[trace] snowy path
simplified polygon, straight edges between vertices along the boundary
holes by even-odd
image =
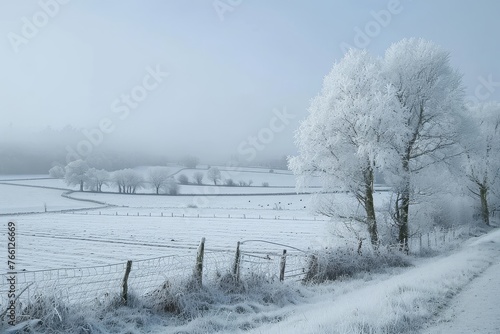
[[[414,333],[421,328],[424,334],[489,333],[500,333],[498,302],[500,298],[500,229],[476,239],[467,241],[463,249],[449,255],[423,260],[414,267],[387,279],[375,280],[359,288],[347,293],[325,293],[309,304],[297,305],[281,310],[286,319],[277,323],[264,325],[256,328],[249,333],[318,333]],[[446,317],[446,312],[450,312],[451,323],[441,323]]]
[[[491,334],[496,334],[500,333],[500,309],[498,304],[500,300],[500,259],[497,258],[495,263],[467,286],[450,303],[447,309],[439,316],[435,325],[422,332],[424,334],[466,334],[470,333]]]

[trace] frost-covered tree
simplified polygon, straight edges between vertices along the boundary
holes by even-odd
[[[454,150],[457,140],[458,133],[457,128],[460,123],[459,116],[462,112],[464,107],[464,91],[462,85],[461,75],[451,67],[449,60],[449,53],[433,43],[422,39],[411,38],[402,40],[394,44],[386,51],[384,61],[384,72],[393,87],[399,103],[398,112],[402,121],[395,122],[393,126],[399,128],[399,135],[389,142],[394,152],[385,167],[386,180],[390,180],[397,194],[397,198],[395,202],[395,215],[399,230],[398,238],[403,250],[408,251],[409,223],[409,212],[412,199],[412,176],[421,171],[428,166],[443,161],[457,154]]]
[[[144,179],[142,175],[138,172],[132,169],[124,169],[122,170],[118,170],[113,173],[113,181],[118,187],[120,193],[135,193],[136,191],[144,186]]]
[[[195,182],[199,185],[201,185],[203,182],[203,178],[204,176],[202,172],[197,172],[193,175]]]
[[[86,161],[80,160],[76,160],[69,163],[65,168],[65,180],[68,185],[79,185],[79,190],[82,191],[84,190],[84,184],[87,180],[87,176],[86,172],[89,170],[89,166]]]
[[[49,170],[49,174],[52,178],[56,178],[60,179],[65,177],[65,170],[62,166],[56,165]]]
[[[480,207],[481,217],[486,225],[490,225],[490,215],[492,207],[493,198],[498,201],[500,194],[500,108],[500,104],[496,103],[486,103],[468,109],[468,119],[469,123],[473,128],[473,132],[468,134],[462,141],[465,149],[465,154],[464,169],[469,182],[467,187],[471,195],[480,202]]]
[[[213,182],[214,182],[214,185],[217,185],[217,181],[220,181],[221,179],[221,174],[220,170],[216,167],[211,167],[207,172],[207,178]]]
[[[179,191],[179,186],[175,179],[173,177],[169,177],[167,181],[164,187],[163,187],[165,190],[165,192],[171,195],[177,195]]]
[[[102,192],[102,187],[103,185],[107,185],[108,181],[110,181],[110,173],[107,171],[102,169],[90,168],[86,173],[86,179],[85,183],[88,188],[94,191],[101,192]]]
[[[350,50],[341,61],[335,64],[329,74],[325,77],[322,90],[313,100],[309,109],[309,115],[301,124],[296,134],[296,142],[300,155],[289,159],[289,168],[297,175],[304,176],[313,174],[322,176],[324,190],[344,190],[352,194],[364,210],[362,214],[351,212],[347,213],[331,207],[325,208],[320,213],[356,221],[366,224],[371,242],[376,248],[378,244],[378,236],[376,216],[373,197],[374,189],[374,172],[379,165],[378,158],[384,156],[384,146],[388,136],[394,136],[392,123],[397,121],[398,114],[393,92],[382,76],[380,61],[370,56],[366,51]]]
[[[158,194],[159,194],[160,189],[165,186],[170,175],[169,169],[166,167],[152,167],[148,169],[147,175],[147,179],[154,189],[157,195]]]
[[[112,182],[115,183],[118,188],[118,192],[121,193],[125,193],[126,176],[125,175],[124,170],[116,170],[118,171],[114,171],[111,175]]]

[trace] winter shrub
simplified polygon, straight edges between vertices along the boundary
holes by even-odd
[[[178,179],[178,182],[183,185],[187,185],[189,182],[188,177],[184,174],[180,174],[177,179]]]
[[[397,267],[407,267],[411,265],[410,261],[400,252],[381,249],[375,252],[358,254],[357,250],[353,248],[339,248],[316,253],[311,257],[306,275],[303,281],[308,282],[318,283],[326,281],[331,281],[348,277],[352,277],[359,273],[366,272],[379,272],[386,268]]]
[[[233,179],[229,178],[227,180],[226,178],[224,182],[226,186],[236,186],[236,184]]]

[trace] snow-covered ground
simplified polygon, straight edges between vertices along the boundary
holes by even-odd
[[[472,240],[456,253],[416,262],[416,266],[392,277],[367,277],[368,281],[353,291],[339,293],[335,291],[318,296],[311,303],[291,306],[280,311],[287,315],[286,319],[277,323],[258,327],[252,332],[259,333],[410,333],[419,332],[420,328],[431,325],[424,333],[434,334],[477,333],[499,333],[499,314],[497,304],[500,297],[499,281],[500,267],[500,230],[476,240]],[[437,327],[432,327],[433,322],[438,322]],[[471,311],[466,316],[461,313]]]
[[[27,213],[51,211],[57,211],[73,209],[75,210],[87,208],[95,208],[101,206],[99,204],[73,200],[60,196],[64,192],[61,190],[22,187],[10,185],[0,184],[0,214],[8,214]]]
[[[469,284],[462,289],[446,306],[443,312],[439,313],[422,333],[425,334],[467,334],[471,333],[492,334],[496,334],[500,333],[500,312],[498,304],[500,297],[500,263],[498,256],[488,260],[491,266],[482,273]],[[476,246],[482,243],[490,243],[493,248],[499,248],[498,230],[497,232],[482,238],[474,243]]]
[[[182,174],[188,177],[190,185],[180,185],[179,194],[226,194],[283,193],[296,193],[296,182],[295,178],[291,172],[282,170],[277,170],[270,174],[269,169],[249,168],[244,169],[225,167],[220,167],[222,180],[218,181],[218,185],[224,184],[224,180],[231,179],[236,183],[236,186],[214,186],[213,182],[206,177],[207,169],[188,169],[177,166],[168,168],[172,175],[176,178]],[[16,184],[69,189],[78,190],[78,186],[68,186],[63,179],[50,179],[48,175],[11,176],[0,176],[0,180]],[[308,186],[315,187],[309,190],[306,188],[302,192],[316,191],[319,184],[319,178],[312,178]],[[102,190],[105,192],[116,192],[118,188],[111,182],[103,186]],[[137,190],[137,193],[144,194],[150,194],[154,192],[150,185],[146,182],[145,187]],[[194,185],[194,173],[202,173],[204,177],[202,181],[203,185]],[[135,169],[142,174],[146,181],[149,167],[139,167]],[[251,186],[239,187],[239,180],[247,183],[251,180],[252,182]],[[267,183],[270,187],[262,187],[263,183]]]
[[[221,173],[222,183],[228,179],[232,179],[237,184],[241,181],[247,183],[252,180],[252,186],[261,186],[265,182],[274,187],[295,187],[295,176],[290,171],[278,170],[273,170],[273,172],[269,172],[269,169],[259,169],[255,168],[250,170],[246,169],[230,168],[220,167]],[[200,172],[204,174],[203,184],[214,184],[206,177],[206,170],[194,169],[184,169],[177,172],[175,176],[177,177],[182,174],[186,175],[190,182],[194,182],[194,174]],[[309,186],[320,186],[319,178],[312,178]]]
[[[206,237],[206,252],[233,251],[237,241],[243,242],[242,251],[264,254],[276,254],[288,245],[305,250],[323,246],[332,240],[327,232],[331,223],[309,211],[313,196],[304,194],[285,195],[219,196],[166,196],[105,194],[73,192],[71,196],[78,199],[95,200],[113,205],[108,207],[98,204],[61,197],[62,190],[27,187],[25,185],[49,186],[56,185],[61,180],[26,180],[24,186],[0,185],[4,232],[6,222],[15,220],[17,227],[17,269],[22,270],[36,270],[52,268],[73,268],[120,263],[130,259],[135,260],[171,255],[194,257],[200,239]],[[498,313],[496,303],[500,296],[500,231],[493,231],[489,235],[469,240],[456,250],[438,257],[422,259],[413,258],[414,267],[405,269],[392,269],[383,273],[366,273],[347,280],[317,286],[305,287],[293,281],[287,282],[283,289],[299,290],[300,299],[292,303],[260,305],[250,301],[253,312],[235,312],[235,308],[219,308],[216,314],[208,312],[187,323],[171,323],[152,318],[147,326],[130,330],[131,333],[149,332],[154,333],[176,332],[199,333],[216,331],[230,333],[250,330],[256,333],[420,333],[430,334],[449,333],[499,333]],[[17,215],[21,213],[43,212],[46,203],[48,211],[72,209],[76,211]],[[388,193],[377,193],[377,200],[380,204],[387,198]],[[285,293],[278,289],[272,293]],[[262,187],[251,187],[257,191]],[[278,245],[259,242],[272,242]]]
[[[206,238],[206,250],[211,251],[233,251],[238,241],[253,240],[262,240],[290,245],[299,248],[307,249],[321,243],[327,222],[321,221],[284,220],[228,218],[197,218],[133,216],[126,217],[120,216],[88,215],[77,213],[73,214],[49,214],[37,216],[8,217],[3,220],[13,219],[17,223],[18,269],[35,270],[54,268],[70,268],[119,263],[128,260],[136,260],[171,255],[192,255],[194,260],[197,247],[202,237]],[[259,252],[275,252],[284,248],[253,242],[246,242],[241,250]]]

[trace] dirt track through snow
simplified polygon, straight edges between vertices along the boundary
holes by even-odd
[[[439,317],[435,325],[430,327],[422,332],[424,334],[467,334],[471,333],[490,334],[496,334],[500,333],[500,309],[499,305],[500,297],[500,259],[497,259],[495,263],[474,280],[452,300],[449,306]]]

